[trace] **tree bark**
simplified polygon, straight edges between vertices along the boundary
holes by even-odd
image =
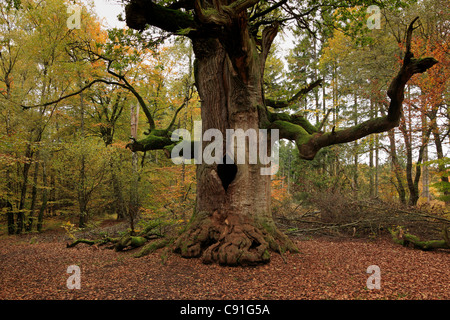
[[[287,249],[297,250],[289,239],[276,229],[271,213],[270,175],[261,175],[262,164],[249,164],[247,160],[245,164],[198,164],[197,169],[197,202],[196,211],[188,229],[176,242],[176,251],[185,257],[202,257],[205,263],[217,262],[228,265],[242,265],[264,263],[270,260],[269,249],[281,252]],[[196,81],[202,104],[202,133],[209,129],[219,129],[226,138],[226,129],[258,130],[260,126],[258,107],[263,105],[262,86],[262,74],[259,67],[261,62],[256,58],[237,70],[236,62],[233,66],[232,58],[218,39],[194,40],[194,49],[197,59]],[[246,160],[248,157],[250,144],[246,140]],[[226,143],[223,143],[223,154],[226,154]]]

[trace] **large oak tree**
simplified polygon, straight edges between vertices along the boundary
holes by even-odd
[[[410,49],[411,37],[416,19],[411,23],[407,31],[405,56],[399,72],[393,79],[387,92],[390,102],[388,112],[385,116],[369,120],[347,129],[324,132],[321,124],[314,125],[300,115],[281,111],[320,83],[320,81],[307,85],[287,101],[274,101],[265,98],[263,79],[266,60],[275,38],[286,21],[292,20],[305,27],[316,17],[325,13],[330,17],[334,9],[373,4],[369,1],[305,1],[219,0],[180,0],[172,2],[152,0],[129,0],[125,9],[127,26],[137,30],[143,30],[151,26],[170,33],[188,37],[192,42],[195,55],[195,82],[201,101],[202,130],[219,129],[226,138],[226,129],[256,129],[279,129],[279,137],[295,142],[302,159],[313,159],[320,149],[327,146],[354,141],[370,134],[386,131],[398,125],[401,114],[405,85],[414,74],[422,73],[438,62],[432,58],[416,59]],[[196,209],[188,227],[175,243],[176,249],[184,257],[201,257],[205,263],[217,262],[228,265],[264,263],[270,261],[270,251],[284,252],[297,250],[294,244],[276,228],[271,212],[270,175],[261,175],[260,169],[267,166],[260,163],[251,165],[248,161],[244,164],[197,164],[197,194]],[[134,151],[144,151],[156,149],[170,150],[174,143],[171,139],[171,126],[163,130],[156,128],[154,120],[147,114],[149,125],[148,135],[131,143],[129,147]],[[223,146],[224,155],[226,146],[224,141]]]

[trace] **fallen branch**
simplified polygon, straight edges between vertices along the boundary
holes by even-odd
[[[321,227],[314,228],[308,229],[301,229],[289,230],[285,232],[288,234],[293,235],[306,232],[318,231],[326,229],[337,229],[352,226],[358,225],[361,221],[357,221],[353,222],[344,224],[337,224],[325,225]],[[325,223],[319,223],[322,224],[327,224]]]
[[[444,239],[438,240],[430,240],[426,241],[420,240],[420,238],[410,233],[406,233],[402,227],[397,227],[397,228],[389,230],[392,236],[394,242],[408,248],[409,245],[411,245],[415,248],[425,251],[429,251],[437,249],[450,249],[450,244],[448,232],[448,227],[444,227],[442,233]]]
[[[66,246],[68,248],[74,247],[80,243],[82,243],[90,245],[90,246],[95,245],[104,245],[108,243],[114,243],[119,240],[116,238],[112,238],[106,237],[104,238],[95,240],[83,239],[78,239],[71,243],[72,244],[67,243]]]
[[[67,248],[71,248],[81,243],[91,246],[96,245],[104,245],[110,243],[112,244],[115,251],[121,251],[138,248],[146,245],[144,249],[137,255],[142,256],[148,254],[166,245],[169,241],[166,239],[164,234],[161,229],[162,225],[161,221],[150,221],[147,226],[139,233],[135,235],[133,234],[127,233],[122,236],[117,238],[105,237],[98,239],[90,240],[92,239],[78,239],[67,245]],[[150,240],[165,238],[161,240],[147,244]]]

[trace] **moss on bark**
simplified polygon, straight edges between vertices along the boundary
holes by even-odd
[[[429,251],[437,249],[450,249],[450,242],[448,239],[448,228],[443,227],[443,239],[439,240],[431,240],[425,241],[420,239],[418,236],[405,232],[402,227],[397,227],[397,228],[389,230],[394,242],[401,245],[406,247],[410,245],[417,249],[425,251]]]
[[[152,253],[159,249],[164,247],[168,245],[170,241],[166,239],[161,239],[159,240],[153,241],[145,245],[134,257],[138,258]]]

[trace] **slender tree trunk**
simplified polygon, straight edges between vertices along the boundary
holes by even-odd
[[[5,201],[5,205],[8,209],[6,214],[7,218],[7,224],[8,234],[11,235],[15,233],[15,221],[14,217],[13,206],[10,200],[8,200],[8,199],[12,193],[12,186],[11,173],[11,169],[8,165],[8,167],[6,171],[6,178],[7,194],[8,196],[6,200],[3,201]]]
[[[444,154],[441,140],[439,132],[436,124],[434,121],[434,128],[433,133],[434,141],[436,148],[438,161],[444,159]],[[445,185],[449,185],[449,179],[448,175],[445,175],[446,169],[446,167],[444,163],[440,162],[439,161],[438,168],[440,175],[441,182]],[[447,188],[444,188],[444,198],[446,203],[450,205],[450,191],[447,186]]]
[[[405,120],[404,122],[400,125],[400,129],[403,134],[404,138],[407,157],[407,162],[406,171],[409,193],[409,204],[413,206],[417,204],[420,195],[419,190],[419,183],[421,176],[422,171],[421,166],[423,159],[424,151],[428,143],[429,138],[431,134],[432,129],[427,127],[427,131],[423,134],[422,143],[419,149],[418,154],[418,159],[416,163],[415,170],[415,174],[413,178],[413,162],[411,134],[411,123],[409,126],[409,131],[406,130]]]
[[[33,179],[32,194],[30,209],[30,212],[28,216],[28,220],[25,228],[27,232],[30,232],[32,229],[34,217],[34,213],[36,205],[37,193],[37,188],[39,169],[39,149],[36,153],[36,161],[34,167]]]
[[[314,92],[316,111],[316,125],[319,125],[319,109],[320,111],[319,102],[319,88],[314,88]],[[317,40],[315,36],[313,39],[313,41],[314,49],[313,47],[314,52],[313,57],[314,57],[314,61],[318,61],[317,54]],[[314,81],[317,81],[318,79],[318,70],[317,66],[314,66],[314,74],[315,78]]]
[[[43,188],[42,197],[42,203],[40,207],[37,219],[37,225],[36,227],[38,232],[42,231],[43,222],[44,218],[44,214],[47,204],[47,192],[48,194],[47,187],[47,179],[46,166],[45,162],[46,161],[42,162],[42,179],[44,190]]]
[[[28,186],[29,169],[30,169],[34,152],[32,151],[32,147],[33,135],[31,131],[30,136],[30,140],[28,144],[25,152],[25,156],[26,160],[23,166],[22,175],[22,183],[21,188],[20,199],[17,216],[17,221],[16,234],[20,234],[23,230],[25,225],[25,207],[26,197]]]
[[[374,196],[377,197],[378,197],[379,182],[379,134],[374,134],[375,144],[375,175],[374,192]],[[379,117],[378,116],[378,105],[376,102],[375,107],[375,118]]]
[[[130,200],[128,214],[129,212],[129,218],[131,233],[134,234],[134,227],[135,221],[138,216],[139,210],[139,179],[138,156],[137,152],[133,152],[132,157],[132,179],[130,193]],[[139,106],[131,106],[131,137],[136,139],[137,135],[139,114]]]
[[[372,197],[374,196],[374,161],[373,142],[373,136],[370,136],[369,139],[369,149],[370,147],[369,154],[369,196]]]
[[[84,152],[82,152],[81,157],[81,165],[79,173],[80,174],[79,179],[78,201],[79,203],[79,228],[83,228],[86,226],[87,220],[87,209],[86,186],[86,179],[85,160],[85,156]]]
[[[56,196],[56,179],[55,174],[53,170],[50,170],[50,184],[49,199],[50,204],[48,212],[50,216],[55,216],[56,214],[55,206]]]
[[[400,202],[404,204],[406,204],[406,191],[404,187],[402,176],[402,171],[400,163],[399,163],[397,154],[396,149],[395,135],[394,130],[396,129],[392,129],[388,131],[388,136],[390,143],[390,152],[392,168],[396,178],[397,184],[395,184],[396,189],[398,193]]]
[[[358,143],[357,139],[354,143],[354,172],[353,177],[354,189],[357,194],[358,188]],[[354,120],[355,127],[358,123],[357,101],[357,95],[355,91],[354,96],[354,108],[353,112]]]
[[[400,124],[400,129],[403,134],[405,145],[407,162],[406,163],[406,174],[407,184],[409,192],[409,199],[408,203],[411,205],[416,205],[419,197],[419,192],[414,183],[413,176],[413,166],[412,151],[412,147],[410,137],[411,139],[409,132],[406,131],[406,127],[404,124]]]
[[[422,144],[424,145],[423,156],[423,162],[422,169],[423,173],[422,178],[422,197],[430,201],[429,184],[429,175],[428,164],[426,163],[428,160],[428,139],[427,135],[426,130],[428,126],[427,119],[425,112],[422,112],[421,118],[422,124]]]
[[[8,234],[11,235],[15,233],[16,229],[15,221],[14,216],[13,205],[10,199],[11,195],[14,194],[13,189],[13,182],[11,177],[12,173],[12,169],[11,166],[7,166],[6,171],[6,179],[7,195],[7,199],[0,199],[3,202],[2,207],[7,207],[7,214],[6,212],[7,220],[7,224]],[[7,136],[10,137],[12,133],[11,118],[11,109],[7,107],[6,110],[6,121],[5,126]],[[12,79],[5,74],[6,97],[6,101],[9,101],[11,97],[11,85]]]
[[[87,200],[86,183],[86,160],[85,151],[81,149],[81,156],[80,160],[81,164],[79,174],[78,196],[79,210],[79,228],[84,228],[86,225],[88,217],[87,207],[87,203],[88,199]],[[84,116],[84,97],[82,92],[80,95],[80,116],[81,120],[80,133],[83,140],[85,139]]]
[[[126,218],[127,216],[127,212],[124,198],[122,192],[122,184],[117,176],[118,175],[114,172],[113,171],[114,169],[115,168],[111,167],[111,178],[113,187],[115,202],[114,200],[114,205],[115,211],[117,214],[117,220],[122,220]]]

